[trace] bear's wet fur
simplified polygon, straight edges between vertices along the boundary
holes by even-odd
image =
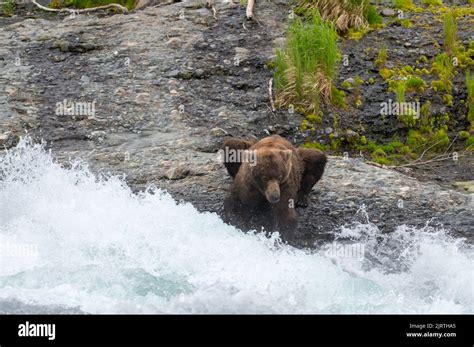
[[[308,206],[308,197],[313,187],[323,175],[327,159],[324,153],[316,149],[296,148],[287,140],[278,135],[272,135],[257,142],[231,138],[224,141],[224,152],[239,151],[244,154],[238,158],[245,158],[239,162],[224,160],[224,164],[230,176],[234,179],[229,196],[225,199],[224,208],[226,221],[245,230],[265,228],[269,232],[277,230],[289,236],[297,227],[297,213],[294,207],[300,207],[304,208]],[[257,160],[252,161],[244,159],[253,157]]]

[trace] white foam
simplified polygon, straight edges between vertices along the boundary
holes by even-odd
[[[0,245],[35,245],[37,252],[25,255],[0,253],[0,299],[15,300],[31,304],[76,307],[89,313],[197,312],[224,313],[282,312],[286,313],[425,312],[474,313],[474,269],[473,252],[462,241],[451,238],[443,231],[426,228],[417,230],[401,225],[381,246],[376,239],[377,227],[371,224],[356,224],[341,230],[338,241],[364,243],[366,257],[358,259],[329,254],[325,249],[315,252],[299,250],[281,244],[277,234],[269,239],[260,234],[246,234],[222,222],[216,214],[198,212],[189,204],[178,204],[166,193],[157,191],[134,195],[121,179],[114,177],[107,179],[96,177],[77,161],[69,170],[57,165],[43,148],[23,139],[18,146],[0,159]],[[391,256],[385,255],[392,246],[395,253]]]

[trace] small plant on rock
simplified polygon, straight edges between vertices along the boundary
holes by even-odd
[[[439,6],[443,5],[443,4],[442,0],[422,0],[422,4],[428,6]]]
[[[412,91],[423,92],[426,85],[424,81],[424,80],[419,77],[413,75],[407,78],[406,84],[407,90]]]
[[[413,10],[415,7],[412,0],[392,0],[394,7],[399,9],[408,10]]]
[[[290,24],[287,34],[287,44],[282,50],[278,50],[275,63],[275,84],[277,91],[277,104],[281,107],[292,105],[296,108],[301,108],[304,112],[318,114],[320,110],[320,101],[330,102],[332,98],[333,82],[336,72],[336,67],[340,59],[340,54],[337,42],[338,36],[334,25],[323,20],[317,11],[313,11],[312,17],[305,21],[297,19]]]
[[[444,46],[446,51],[450,57],[454,56],[456,52],[457,42],[457,22],[453,10],[449,10],[443,17],[444,39]]]
[[[442,53],[437,55],[434,60],[432,66],[432,73],[434,73],[439,77],[439,81],[432,81],[432,86],[435,91],[444,91],[448,94],[451,94],[452,86],[452,80],[454,76],[454,68],[451,60],[447,53]]]
[[[375,61],[375,65],[380,68],[384,68],[388,57],[387,50],[388,49],[384,47],[379,50],[377,57]]]
[[[371,5],[369,0],[300,0],[297,11],[304,14],[308,11],[312,11],[314,9],[318,9],[323,19],[333,22],[338,31],[345,32],[352,28],[356,30],[367,30],[370,25],[382,24],[382,19],[373,5]]]
[[[1,11],[3,15],[8,17],[12,16],[13,13],[15,8],[15,4],[14,0],[6,0],[6,1],[1,3],[0,6]]]

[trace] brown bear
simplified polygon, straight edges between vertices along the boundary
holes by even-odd
[[[234,179],[229,196],[225,199],[224,210],[227,221],[242,228],[253,229],[262,226],[270,231],[276,227],[280,231],[287,232],[296,230],[297,224],[297,214],[294,207],[308,207],[308,196],[316,182],[322,177],[327,160],[326,155],[317,149],[294,148],[290,142],[278,135],[272,135],[257,142],[231,138],[224,141],[224,164],[230,176]]]

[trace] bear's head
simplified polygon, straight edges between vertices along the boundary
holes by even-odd
[[[293,150],[287,150],[264,148],[256,151],[256,159],[253,165],[249,165],[250,175],[253,185],[264,195],[268,202],[274,204],[280,202],[280,186],[288,180],[292,169],[292,160]]]

